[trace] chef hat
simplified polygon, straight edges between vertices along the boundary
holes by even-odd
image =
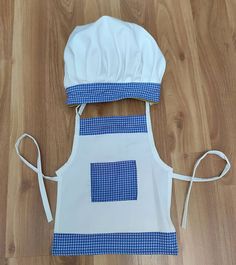
[[[165,70],[166,62],[164,57],[156,42],[150,34],[143,28],[137,24],[125,22],[108,16],[104,16],[93,23],[76,27],[71,34],[67,43],[64,54],[65,70],[64,84],[67,96],[67,104],[77,104],[115,101],[127,98],[133,98],[156,103],[160,101],[160,84]]]

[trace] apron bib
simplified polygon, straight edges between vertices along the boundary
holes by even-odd
[[[84,255],[107,254],[158,254],[177,255],[178,249],[175,229],[172,223],[170,215],[172,183],[173,178],[190,181],[190,184],[185,203],[182,225],[186,227],[188,203],[193,182],[213,181],[222,177],[229,171],[230,164],[227,158],[222,152],[214,150],[206,152],[195,165],[192,177],[174,173],[172,168],[162,161],[156,149],[152,132],[150,114],[150,105],[146,102],[146,113],[142,115],[86,118],[81,118],[85,103],[76,109],[75,130],[72,151],[68,160],[56,173],[56,177],[47,177],[42,174],[40,152],[37,143],[32,136],[25,134],[19,138],[16,144],[17,153],[26,164],[37,173],[42,200],[48,221],[52,221],[52,217],[46,193],[43,178],[49,179],[58,182],[56,214],[52,250],[52,255]],[[200,162],[207,154],[216,154],[228,162],[220,176],[209,178],[195,178],[196,169]],[[30,164],[19,152],[18,147],[22,138],[29,136],[37,146],[38,151],[37,168]]]

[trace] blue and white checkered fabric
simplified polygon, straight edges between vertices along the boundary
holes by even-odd
[[[160,84],[156,83],[149,83],[131,82],[129,83],[93,83],[81,84],[74,86],[69,87],[66,89],[67,99],[66,103],[69,104],[97,103],[98,102],[108,102],[115,101],[127,98],[131,98],[154,102],[160,102]]]
[[[147,132],[147,128],[146,117],[145,115],[138,115],[136,116],[122,116],[102,117],[88,118],[84,118],[80,120],[80,135],[95,135],[104,134],[125,133],[142,133]]]
[[[110,162],[100,163],[91,163],[91,198],[92,202],[101,202],[116,201],[133,200],[137,200],[137,175],[136,160],[129,160],[127,161]]]
[[[108,254],[139,254],[148,255],[153,254],[174,255],[178,255],[178,249],[176,236],[175,232],[139,232],[135,233],[110,233],[88,234],[73,234],[55,233],[52,246],[52,255],[57,256],[91,255]]]

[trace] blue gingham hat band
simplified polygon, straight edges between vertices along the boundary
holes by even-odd
[[[92,103],[116,101],[128,98],[133,98],[141,100],[148,101],[156,103],[160,101],[160,84],[156,83],[149,83],[131,82],[129,83],[95,83],[81,84],[74,86],[69,87],[66,89],[67,99],[66,103],[69,105],[74,104]]]

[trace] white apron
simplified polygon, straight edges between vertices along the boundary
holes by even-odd
[[[68,160],[56,173],[57,177],[47,177],[42,174],[40,152],[37,143],[32,136],[25,134],[20,137],[16,144],[16,150],[21,159],[38,174],[39,185],[44,208],[49,222],[52,217],[44,185],[43,178],[57,181],[58,187],[54,237],[52,245],[52,255],[58,255],[130,254],[158,254],[177,255],[178,251],[176,232],[171,220],[170,214],[172,183],[172,179],[175,178],[187,181],[191,181],[186,199],[183,217],[183,226],[186,227],[188,202],[193,182],[216,180],[224,176],[230,168],[230,164],[227,158],[222,152],[214,150],[206,152],[195,165],[192,177],[180,175],[173,173],[173,169],[162,161],[156,149],[152,133],[149,103],[146,103],[146,115],[85,118],[80,119],[85,103],[76,111],[76,118],[74,139],[72,151]],[[226,165],[220,176],[209,178],[195,178],[195,172],[200,161],[208,154],[215,154],[226,160]],[[20,155],[18,147],[22,139],[28,135],[35,143],[38,149],[37,168],[32,165]]]

